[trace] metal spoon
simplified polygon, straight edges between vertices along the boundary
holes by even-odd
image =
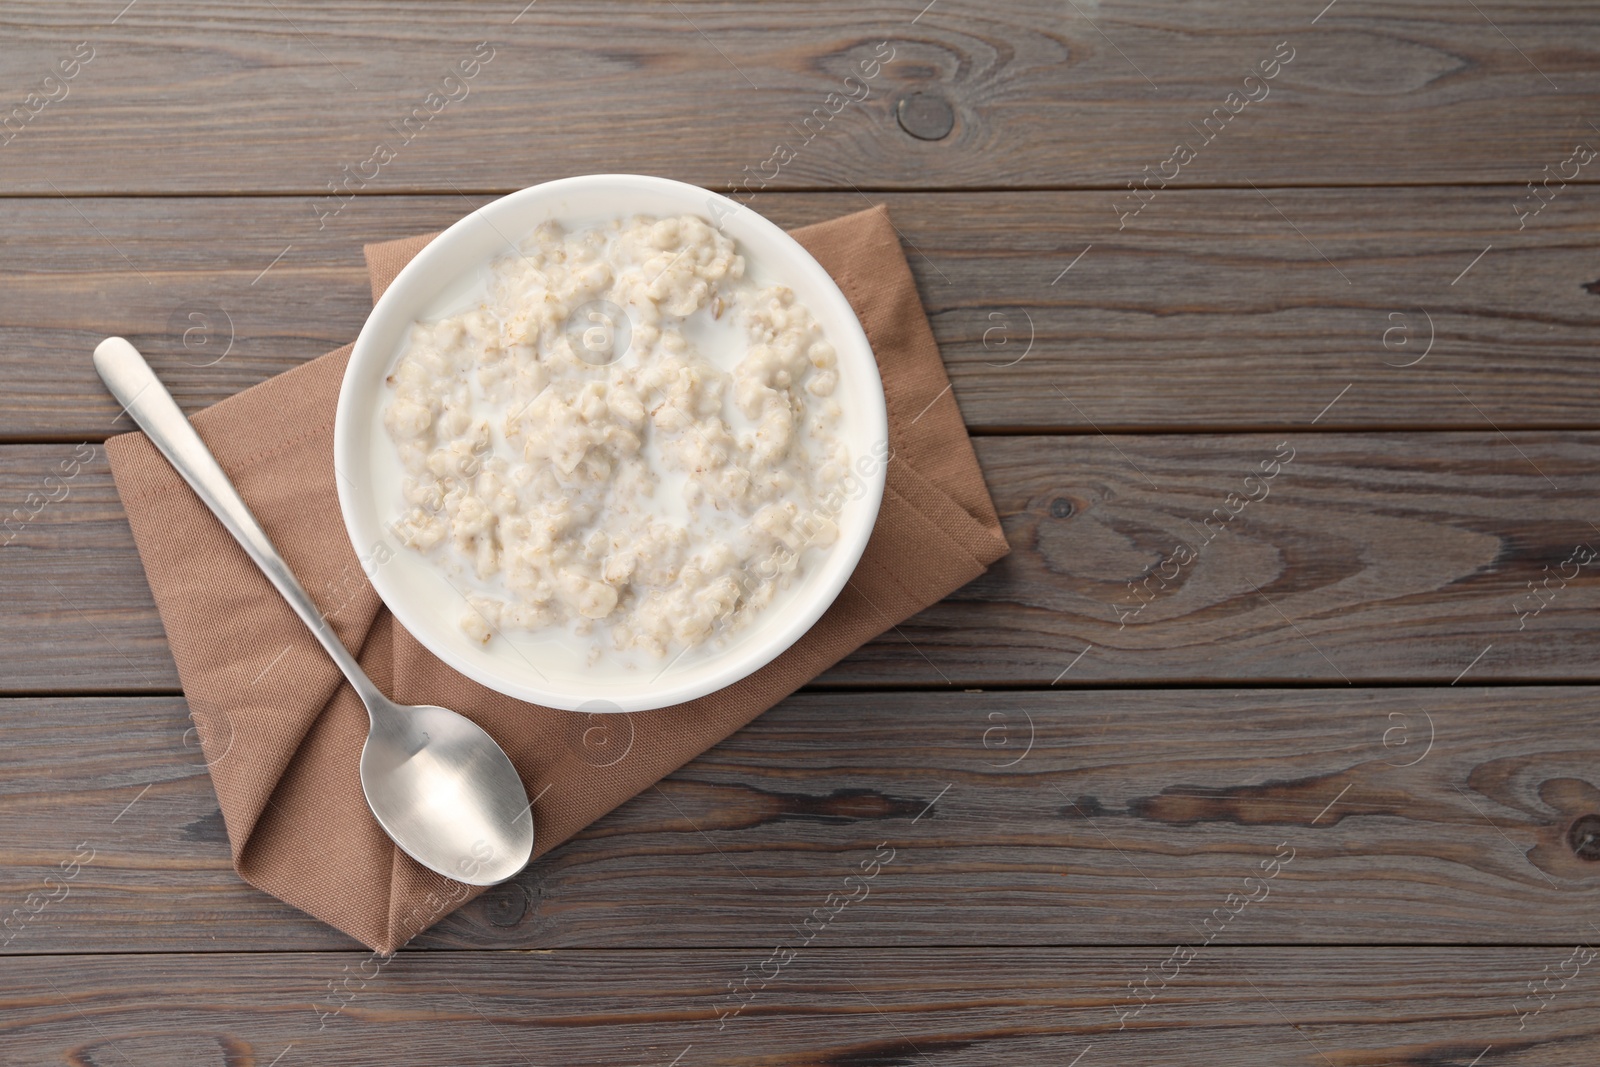
[[[400,849],[430,870],[469,884],[490,885],[511,878],[529,862],[535,836],[531,808],[522,780],[505,753],[487,733],[463,716],[439,706],[400,706],[384,696],[350,655],[277,551],[218,463],[138,351],[122,337],[103,340],[94,351],[94,365],[110,391],[245,550],[321,642],[367,707],[371,726],[360,760],[361,785],[375,818]]]

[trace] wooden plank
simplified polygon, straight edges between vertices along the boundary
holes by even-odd
[[[1353,190],[1173,192],[1118,233],[1109,192],[873,195],[891,206],[966,420],[977,430],[1287,429],[1318,418],[1319,428],[1414,427],[1470,429],[1600,426],[1600,366],[1591,356],[1600,316],[1589,237],[1600,225],[1600,199],[1590,190],[1572,190],[1519,233],[1511,209],[1520,188]],[[447,225],[487,198],[366,196],[320,232],[303,198],[0,199],[0,225],[13,239],[7,255],[7,299],[0,311],[0,440],[99,440],[112,431],[116,407],[92,372],[87,354],[103,335],[125,334],[147,354],[185,408],[201,408],[354,338],[371,304],[360,245]],[[858,210],[868,199],[847,193],[765,195],[757,207],[791,228]]]
[[[1561,944],[1579,936],[1600,874],[1580,827],[1600,818],[1599,750],[1589,729],[1596,688],[1450,689],[804,694],[786,702],[413,942],[414,949],[763,948],[818,908],[851,898],[826,928],[826,945],[865,951],[905,945],[1155,945],[1185,937],[1226,901],[1239,917],[1214,924],[1225,944]],[[353,942],[237,880],[202,757],[178,697],[0,701],[11,739],[0,757],[0,909],[11,918],[6,953],[338,949]],[[867,882],[846,882],[879,856],[888,858]]]
[[[1446,0],[1417,0],[1400,8],[1348,0],[1338,6],[1209,0],[1174,6],[1154,0],[1067,6],[1036,0],[998,6],[963,0],[879,10],[840,0],[804,4],[617,3],[598,8],[567,0],[457,4],[213,3],[89,12],[36,1],[7,5],[1,75],[10,108],[32,91],[61,97],[15,125],[6,152],[6,193],[296,191],[318,196],[387,143],[395,158],[365,171],[369,191],[509,190],[551,176],[614,170],[656,173],[718,187],[760,172],[780,141],[798,153],[771,180],[783,188],[1097,186],[1117,189],[1171,157],[1180,139],[1198,147],[1176,180],[1188,185],[1529,182],[1566,157],[1600,103],[1600,18],[1583,0],[1552,0],[1480,9]],[[935,142],[911,137],[893,116],[901,98],[916,92],[937,96],[951,111],[953,131]],[[43,83],[81,40],[95,57],[63,86]],[[494,54],[464,86],[443,80],[484,41]],[[869,83],[846,83],[882,44],[894,55]],[[434,101],[409,136],[400,125],[433,94]],[[1273,79],[1245,82],[1265,61]]]
[[[977,685],[1422,682],[1430,684],[1597,680],[1592,652],[1600,623],[1600,582],[1575,557],[1600,537],[1594,500],[1600,495],[1600,434],[1376,434],[1308,433],[1287,437],[1293,457],[1271,481],[1245,480],[1275,459],[1284,440],[1273,436],[1006,437],[978,440],[978,455],[1014,551],[983,577],[876,640],[821,676],[822,684],[956,687]],[[0,512],[40,510],[0,552],[0,608],[8,692],[172,691],[179,684],[102,453],[65,486],[45,480],[82,445],[0,447]]]
[[[19,1062],[241,1064],[316,1062],[378,1067],[459,1062],[463,1047],[481,1064],[775,1064],[838,1067],[921,1064],[1202,1065],[1500,1065],[1570,1067],[1600,1055],[1592,949],[1206,949],[1119,1031],[1133,981],[1155,974],[1169,951],[902,949],[867,954],[812,947],[799,954],[732,1017],[726,986],[756,973],[767,952],[545,953],[527,957],[479,953],[402,954],[386,965],[356,953],[109,957],[15,960],[0,981],[0,1035]],[[1548,978],[1553,994],[1519,1029],[1519,1010],[1532,1012],[1526,984]],[[350,990],[342,1012],[333,1015],[328,986]]]
[[[102,446],[82,445],[0,447],[0,561],[0,633],[5,644],[3,684],[9,691],[90,689],[96,691],[176,691],[181,687]]]
[[[1017,438],[980,440],[978,454],[1014,551],[981,578],[861,650],[823,678],[834,682],[1015,685],[1273,682],[1332,684],[1383,681],[1484,684],[1523,680],[1574,681],[1591,677],[1600,595],[1593,564],[1577,564],[1598,543],[1600,439],[1590,434],[1294,434],[1286,436]],[[1252,476],[1290,454],[1269,485]]]

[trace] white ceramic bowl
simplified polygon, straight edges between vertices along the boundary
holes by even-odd
[[[649,710],[691,700],[732,684],[768,663],[798,640],[837,598],[864,551],[880,505],[885,481],[885,462],[862,461],[887,452],[887,415],[880,376],[864,331],[842,292],[814,258],[775,224],[725,197],[677,181],[637,175],[594,175],[557,180],[521,190],[488,204],[452,225],[404,268],[377,303],[355,342],[338,400],[333,446],[339,499],[349,536],[377,593],[403,626],[444,663],[491,689],[542,705],[584,712]],[[841,433],[857,466],[859,483],[834,518],[841,536],[825,555],[810,554],[804,578],[718,649],[698,649],[661,667],[640,670],[587,666],[560,635],[501,634],[483,646],[461,631],[464,597],[426,557],[402,546],[387,527],[401,512],[399,459],[381,424],[381,410],[389,394],[384,381],[398,360],[410,324],[442,313],[489,261],[505,254],[548,219],[574,228],[621,216],[687,214],[705,218],[738,243],[756,282],[787,284],[814,316],[838,354]]]

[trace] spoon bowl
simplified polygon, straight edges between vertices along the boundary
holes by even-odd
[[[360,759],[362,788],[372,812],[389,836],[417,861],[456,880],[475,885],[492,885],[512,877],[528,863],[534,843],[534,825],[520,776],[505,753],[478,725],[443,707],[399,705],[380,696],[381,704],[370,706],[371,728]]]

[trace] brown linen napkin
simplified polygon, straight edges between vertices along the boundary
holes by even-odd
[[[753,676],[708,696],[670,709],[600,718],[535,706],[492,692],[448,668],[395,623],[367,581],[341,521],[332,462],[332,430],[336,399],[350,346],[329,353],[199,412],[192,421],[298,577],[376,683],[397,702],[442,704],[479,722],[506,749],[534,800],[537,856],[723,739],[865,642],[970,581],[1008,551],[911,276],[884,207],[797,230],[794,235],[836,279],[864,325],[884,378],[893,452],[883,504],[863,559],[836,603],[798,643]],[[365,710],[314,637],[143,434],[131,433],[110,439],[106,449],[207,759],[240,877],[387,954],[482,890],[435,875],[399,852],[370,815],[359,784],[358,758],[368,728]],[[374,299],[434,235],[366,246]]]

